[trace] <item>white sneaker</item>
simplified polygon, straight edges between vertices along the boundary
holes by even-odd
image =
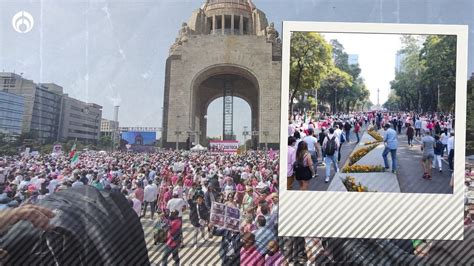
[[[330,180],[330,178],[328,177],[326,177],[325,181],[327,184]]]
[[[336,172],[337,173],[341,172],[340,171],[339,167]]]

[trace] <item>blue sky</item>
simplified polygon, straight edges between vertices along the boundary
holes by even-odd
[[[161,126],[165,64],[169,48],[175,39],[182,22],[187,21],[193,11],[202,5],[203,0],[116,0],[71,0],[67,1],[51,0],[0,0],[0,70],[22,72],[24,76],[37,82],[53,82],[63,86],[66,93],[73,97],[102,105],[104,118],[113,118],[113,99],[120,99],[120,110],[119,121],[122,126]],[[282,20],[309,21],[410,23],[436,24],[470,24],[468,73],[474,72],[474,1],[466,0],[436,0],[432,1],[390,0],[254,0],[254,4],[265,13],[269,22],[273,21],[280,32]],[[35,25],[32,31],[26,34],[20,34],[14,31],[11,25],[11,17],[21,9],[31,13],[35,19]],[[235,117],[234,129],[240,138],[243,127],[250,124],[250,112],[247,104],[237,100],[236,109],[243,117]],[[219,114],[222,106],[218,101],[212,104],[208,112],[210,121],[217,121],[209,130],[210,135],[220,135],[222,125]]]

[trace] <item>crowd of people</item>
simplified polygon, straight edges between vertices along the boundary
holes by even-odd
[[[423,168],[423,179],[432,180],[432,169],[438,168],[442,173],[442,159],[445,154],[449,164],[449,168],[452,172],[454,168],[454,124],[455,120],[453,114],[433,113],[397,112],[377,111],[369,112],[357,112],[348,114],[342,113],[333,115],[324,113],[313,117],[305,112],[295,112],[290,118],[288,128],[288,189],[293,189],[294,180],[298,181],[301,190],[307,190],[311,179],[319,176],[317,169],[319,159],[326,168],[325,173],[325,183],[329,182],[331,166],[333,166],[335,173],[339,172],[338,164],[341,159],[341,147],[345,142],[350,143],[352,134],[356,136],[356,143],[360,142],[360,135],[362,128],[372,127],[378,130],[383,129],[383,142],[385,147],[382,155],[385,169],[395,174],[397,173],[397,152],[399,135],[406,134],[408,145],[412,147],[415,138],[419,141],[423,154],[421,163]],[[391,157],[391,165],[389,165],[388,157],[389,153]]]
[[[329,259],[331,255],[324,251],[323,242],[317,238],[282,238],[277,235],[278,221],[279,161],[277,152],[250,151],[240,154],[197,152],[165,150],[153,153],[137,153],[117,152],[113,153],[81,152],[78,163],[71,164],[71,158],[67,155],[52,155],[4,156],[0,158],[0,210],[12,210],[29,203],[34,203],[55,192],[79,186],[92,186],[99,190],[121,193],[127,198],[131,207],[141,219],[150,219],[167,230],[163,241],[164,249],[162,263],[166,264],[170,255],[178,265],[180,261],[179,250],[186,245],[196,249],[203,248],[200,243],[216,237],[220,240],[219,253],[222,264],[261,265],[281,265],[294,262],[301,252],[307,260],[314,261],[318,255]],[[300,183],[300,189],[307,189],[309,180],[317,176],[317,165],[321,163],[326,165],[325,182],[329,181],[331,167],[338,173],[341,145],[352,140],[359,142],[361,129],[370,125],[393,131],[395,135],[405,133],[409,142],[419,137],[424,151],[424,161],[437,161],[446,152],[450,158],[454,148],[453,131],[454,119],[452,115],[373,112],[331,115],[324,114],[316,119],[301,113],[292,115],[288,128],[288,190],[293,188],[294,178]],[[216,226],[210,217],[214,201],[240,210],[240,224],[237,231]],[[184,216],[189,216],[189,221],[193,229],[190,243],[184,243],[183,228]],[[308,172],[295,167],[297,160]],[[392,160],[392,171],[396,171],[396,160]],[[434,135],[434,141],[427,139]],[[44,219],[39,222],[43,227]]]
[[[239,155],[235,154],[179,151],[167,150],[149,154],[117,152],[113,153],[83,152],[79,157],[79,163],[72,164],[68,155],[3,156],[0,160],[0,180],[2,184],[0,196],[0,209],[10,209],[29,203],[34,203],[55,192],[73,187],[89,185],[101,190],[122,193],[129,201],[130,205],[139,217],[159,222],[166,221],[167,226],[166,247],[163,257],[164,264],[170,254],[179,263],[179,248],[186,244],[199,248],[198,242],[199,236],[204,240],[213,237],[222,237],[220,252],[222,262],[239,261],[244,265],[262,265],[269,261],[278,261],[283,260],[277,239],[278,211],[278,157],[275,152],[251,151]],[[240,230],[233,231],[213,225],[210,219],[210,213],[213,202],[219,202],[235,208],[239,208],[241,212]],[[183,215],[188,215],[193,228],[193,243],[183,243]]]

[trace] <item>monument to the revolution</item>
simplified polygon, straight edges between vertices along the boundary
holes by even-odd
[[[279,135],[281,56],[281,42],[273,23],[268,24],[265,14],[254,6],[251,0],[207,0],[202,7],[195,11],[187,23],[183,23],[176,39],[170,49],[166,64],[163,119],[163,147],[174,148],[178,143],[181,148],[186,147],[186,141],[204,143],[206,138],[206,123],[216,123],[212,121],[207,121],[206,113],[210,103],[217,98],[223,97],[223,139],[234,139],[233,117],[238,114],[234,113],[233,98],[238,97],[249,103],[251,110],[251,133],[254,146],[264,147],[267,142],[269,147],[279,147]]]

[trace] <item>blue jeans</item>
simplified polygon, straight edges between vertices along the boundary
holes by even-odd
[[[317,170],[317,152],[315,151],[309,151],[310,155],[311,153],[311,158],[313,163],[313,167],[315,171],[316,174]]]
[[[324,159],[326,166],[326,177],[330,177],[330,171],[331,163],[335,164],[334,165],[334,169],[336,173],[338,169],[338,167],[336,159],[336,153],[333,155],[326,155],[326,157]]]
[[[389,152],[391,154],[392,164],[392,171],[395,171],[396,169],[396,153],[397,149],[390,149],[387,147],[385,147],[385,148],[382,155],[384,160],[385,168],[388,169],[389,169],[388,161],[387,156]]]
[[[162,265],[166,266],[167,264],[168,257],[172,254],[173,259],[175,263],[175,265],[179,265],[180,264],[179,249],[179,245],[175,247],[169,247],[167,244],[164,249],[164,253],[162,259]]]

